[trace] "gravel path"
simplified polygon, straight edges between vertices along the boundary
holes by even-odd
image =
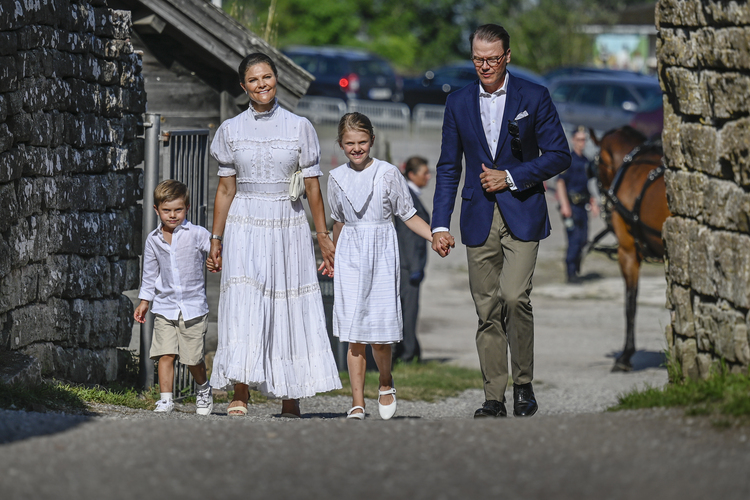
[[[536,321],[535,390],[541,411],[531,419],[512,418],[475,421],[471,417],[484,398],[481,390],[469,390],[456,397],[434,403],[399,401],[397,417],[387,423],[378,418],[376,401],[367,400],[368,418],[363,422],[346,421],[343,417],[352,402],[346,397],[319,396],[301,401],[302,419],[279,418],[280,402],[251,405],[247,418],[226,417],[226,404],[217,404],[211,417],[197,417],[192,405],[181,405],[170,415],[106,405],[93,405],[89,416],[0,411],[0,496],[3,500],[37,498],[71,499],[104,498],[250,498],[442,499],[470,497],[548,499],[635,499],[750,498],[748,427],[715,428],[708,419],[687,419],[678,411],[605,412],[622,393],[649,385],[662,386],[668,379],[662,365],[668,312],[664,309],[665,283],[662,266],[648,264],[642,271],[633,373],[611,373],[612,362],[624,343],[624,288],[616,263],[598,254],[587,257],[582,270],[589,277],[582,286],[563,285],[563,233],[558,216],[552,213],[553,236],[541,243],[532,296]],[[424,357],[478,369],[474,340],[476,319],[466,276],[465,250],[459,245],[446,260],[431,256],[422,292],[420,334]],[[410,142],[392,138],[393,151],[408,150],[436,161],[434,141]],[[216,311],[216,278],[210,278],[210,307]],[[430,185],[423,199],[431,200]]]

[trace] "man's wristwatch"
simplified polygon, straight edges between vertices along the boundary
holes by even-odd
[[[223,240],[223,237],[219,235],[213,234],[212,234],[210,239],[213,240],[215,239],[221,241]]]

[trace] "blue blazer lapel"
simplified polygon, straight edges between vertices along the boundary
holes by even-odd
[[[500,134],[498,141],[498,147],[493,162],[497,163],[501,153],[506,146],[507,141],[509,144],[508,122],[513,120],[518,114],[522,95],[520,82],[508,73],[507,79],[509,77],[505,108],[501,125]]]
[[[479,141],[483,148],[487,158],[491,158],[490,149],[485,134],[481,119],[479,100],[479,80],[476,80],[471,86],[471,91],[467,94],[465,102],[469,120],[474,127],[474,131],[479,140]]]

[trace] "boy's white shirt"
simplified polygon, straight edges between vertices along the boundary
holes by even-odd
[[[204,273],[205,258],[210,249],[210,232],[204,228],[193,224],[185,220],[182,225],[177,227],[172,234],[172,245],[167,243],[163,236],[162,224],[149,234],[146,240],[143,258],[143,273],[139,299],[152,301],[151,311],[170,320],[177,320],[181,312],[185,321],[208,314],[208,306],[206,297]]]

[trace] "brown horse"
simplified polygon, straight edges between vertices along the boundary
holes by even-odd
[[[631,357],[635,352],[635,318],[640,266],[643,259],[663,260],[664,250],[661,229],[667,217],[671,215],[667,203],[662,161],[661,142],[644,144],[645,137],[629,125],[606,133],[598,142],[592,130],[591,137],[595,144],[601,148],[596,161],[601,192],[605,195],[605,205],[609,219],[609,226],[618,239],[618,260],[626,289],[626,337],[623,351],[617,358],[612,371],[632,371]]]

